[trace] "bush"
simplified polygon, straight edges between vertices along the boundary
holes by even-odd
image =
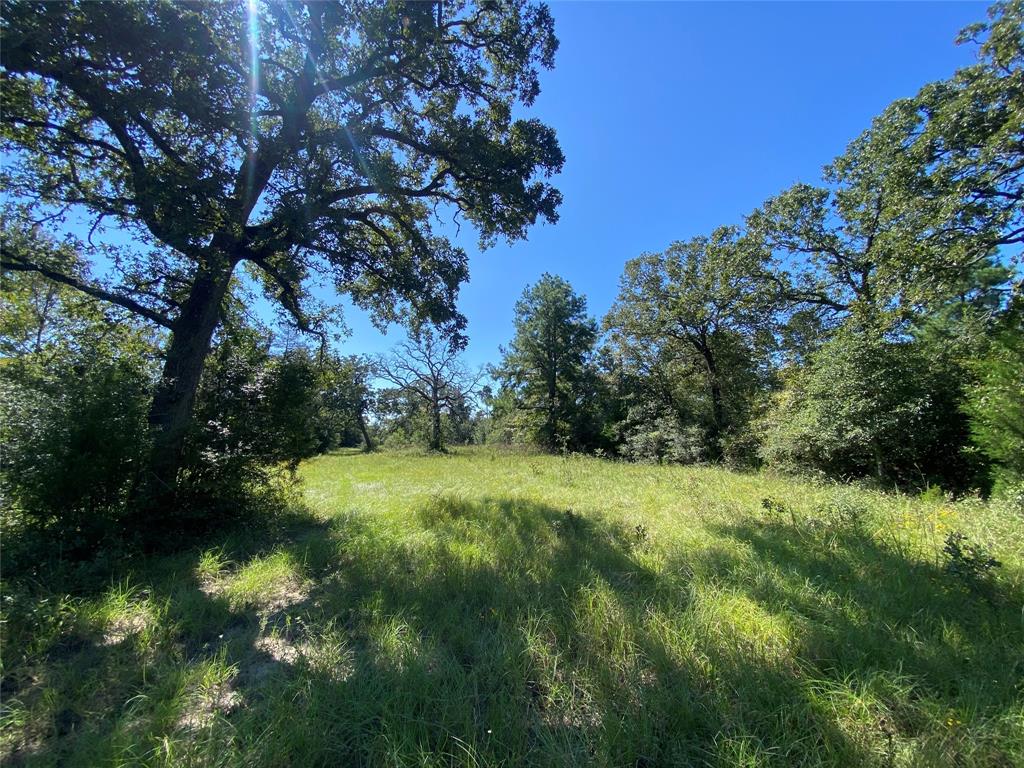
[[[670,410],[647,403],[629,408],[626,418],[617,428],[620,455],[630,460],[644,462],[694,463],[707,458],[707,435],[705,430],[695,425],[684,426]]]
[[[994,338],[989,354],[977,363],[975,368],[979,378],[978,384],[970,391],[965,408],[970,417],[971,438],[984,453],[996,462],[996,485],[1010,487],[1024,483],[1024,332],[1019,327],[1005,329]]]
[[[235,516],[248,497],[252,486],[265,483],[272,466],[283,466],[293,472],[301,460],[315,454],[320,442],[316,423],[319,395],[315,365],[305,349],[292,350],[276,358],[270,354],[268,339],[249,328],[233,328],[225,334],[210,357],[198,393],[193,430],[187,442],[185,468],[181,482],[179,506],[186,515],[206,517]]]
[[[147,451],[147,414],[152,384],[152,372],[148,361],[134,349],[118,349],[116,344],[105,343],[90,347],[61,347],[48,361],[45,369],[29,365],[29,361],[5,365],[0,383],[0,418],[4,448],[3,479],[5,501],[32,527],[58,532],[65,549],[85,548],[112,528],[124,511],[124,503]]]
[[[962,379],[914,341],[890,341],[878,332],[843,328],[813,356],[809,364],[786,375],[786,385],[757,426],[762,438],[761,456],[768,464],[787,469],[813,469],[837,479],[868,477],[906,487],[937,484],[962,490],[973,481],[974,470],[963,451],[967,437],[967,422],[959,416]]]

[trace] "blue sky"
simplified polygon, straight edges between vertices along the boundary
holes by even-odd
[[[763,200],[797,181],[816,182],[824,166],[893,99],[912,95],[926,82],[947,77],[974,59],[973,47],[953,45],[958,30],[985,17],[986,4],[976,3],[762,3],[554,2],[551,6],[560,43],[555,69],[542,74],[542,93],[529,113],[556,128],[567,161],[556,183],[564,196],[558,225],[536,225],[527,240],[479,252],[474,233],[466,226],[457,240],[470,253],[470,282],[462,288],[460,307],[469,320],[467,362],[478,365],[498,360],[498,347],[511,339],[514,303],[526,287],[546,271],[561,275],[588,298],[590,312],[600,319],[613,301],[622,267],[629,258],[740,220]],[[398,328],[383,337],[357,310],[345,314],[353,334],[339,346],[344,353],[375,353],[387,349],[402,336]]]

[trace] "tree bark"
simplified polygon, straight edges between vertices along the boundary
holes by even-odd
[[[362,411],[357,412],[357,423],[364,440],[364,451],[368,453],[374,451],[374,446],[369,434]]]
[[[554,343],[550,341],[551,347],[548,355],[549,369],[547,373],[547,390],[548,403],[546,447],[553,452],[559,448],[558,433],[558,420],[560,410],[558,401],[557,378],[558,374],[557,365],[557,357],[553,349]]]
[[[704,344],[700,346],[700,352],[704,359],[707,367],[709,379],[709,388],[712,405],[712,417],[713,421],[711,446],[714,453],[714,458],[720,458],[722,453],[720,440],[724,425],[724,409],[722,392],[718,374],[717,364],[713,353],[709,345]]]
[[[222,303],[228,291],[233,264],[216,269],[205,268],[200,270],[174,324],[166,350],[165,364],[149,413],[152,441],[147,471],[142,483],[141,513],[148,518],[158,515],[163,517],[172,511],[166,507],[173,504],[174,493],[182,463],[184,445],[192,419],[197,391],[214,332],[221,318]]]
[[[431,450],[442,451],[441,436],[441,418],[440,405],[436,393],[431,402],[432,412],[432,425],[431,440],[430,444]]]

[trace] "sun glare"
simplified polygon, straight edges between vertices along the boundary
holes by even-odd
[[[246,0],[248,45],[249,49],[250,103],[250,120],[249,143],[248,151],[251,156],[255,154],[257,143],[257,134],[256,117],[259,87],[259,55],[260,51],[259,30],[259,14],[257,0]],[[250,162],[248,171],[249,177],[247,181],[248,186],[251,191],[254,181],[254,164]]]

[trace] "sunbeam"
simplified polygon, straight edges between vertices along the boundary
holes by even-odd
[[[379,177],[365,157],[363,149],[348,125],[342,125],[343,130],[350,145],[356,162],[365,179],[379,188],[381,187]],[[313,57],[307,45],[305,56],[307,63],[313,72],[319,87],[325,96],[331,98],[332,90],[323,85],[317,62]],[[291,8],[286,4],[281,7],[297,36],[303,40],[306,36],[306,32],[296,18]],[[256,0],[248,0],[251,6]]]
[[[256,117],[259,88],[260,67],[259,62],[260,47],[259,32],[259,20],[257,0],[246,0],[247,20],[247,31],[250,66],[250,100],[249,109],[250,115],[248,176],[247,181],[247,192],[251,195],[254,185],[255,164],[253,161],[257,146]]]

